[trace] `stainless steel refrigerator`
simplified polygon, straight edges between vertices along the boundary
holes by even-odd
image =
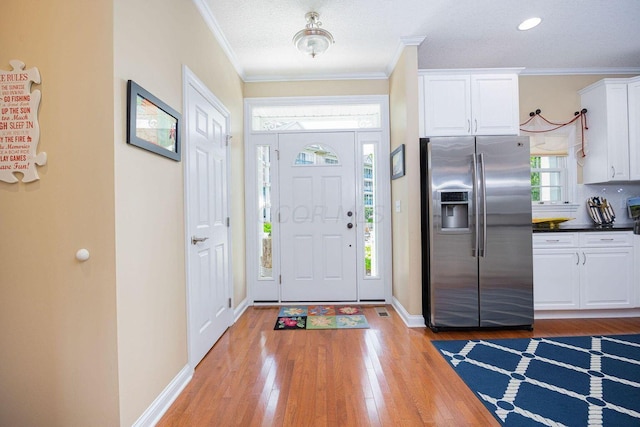
[[[486,328],[521,327],[529,329],[533,327],[533,293],[530,165],[529,142],[527,137],[509,136],[480,136],[476,137],[438,137],[421,139],[422,246],[423,250],[423,312],[427,325],[435,331],[441,328]]]

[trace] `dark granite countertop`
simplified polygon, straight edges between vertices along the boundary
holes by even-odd
[[[605,231],[603,232],[612,231],[633,231],[633,224],[616,224],[604,226],[598,226],[592,223],[590,224],[576,224],[564,223],[552,228],[543,226],[533,225],[533,233],[542,232],[594,232]]]

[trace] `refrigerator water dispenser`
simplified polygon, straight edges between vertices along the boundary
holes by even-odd
[[[440,194],[442,230],[454,230],[469,229],[469,191],[442,191]]]

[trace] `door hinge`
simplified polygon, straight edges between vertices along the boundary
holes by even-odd
[[[282,284],[282,277],[283,276],[279,275],[279,284]]]
[[[281,221],[280,213],[278,213],[278,223],[282,222]]]
[[[231,308],[232,307],[231,298],[228,298],[228,308]]]
[[[230,219],[228,216],[226,219],[226,226],[229,227],[230,227]]]
[[[226,135],[225,145],[228,146],[229,146],[230,143],[233,137],[231,136],[233,135]]]
[[[280,157],[279,150],[277,149],[273,151],[277,152],[276,153],[276,156],[277,160],[280,160]]]

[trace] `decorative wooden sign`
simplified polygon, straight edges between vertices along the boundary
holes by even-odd
[[[0,181],[11,183],[19,182],[14,172],[21,172],[23,182],[31,182],[39,179],[35,165],[46,165],[47,157],[45,152],[36,153],[40,134],[37,114],[42,92],[38,90],[31,92],[31,83],[41,83],[39,71],[35,67],[25,70],[25,64],[18,60],[11,60],[10,64],[14,70],[8,71],[0,70]]]

